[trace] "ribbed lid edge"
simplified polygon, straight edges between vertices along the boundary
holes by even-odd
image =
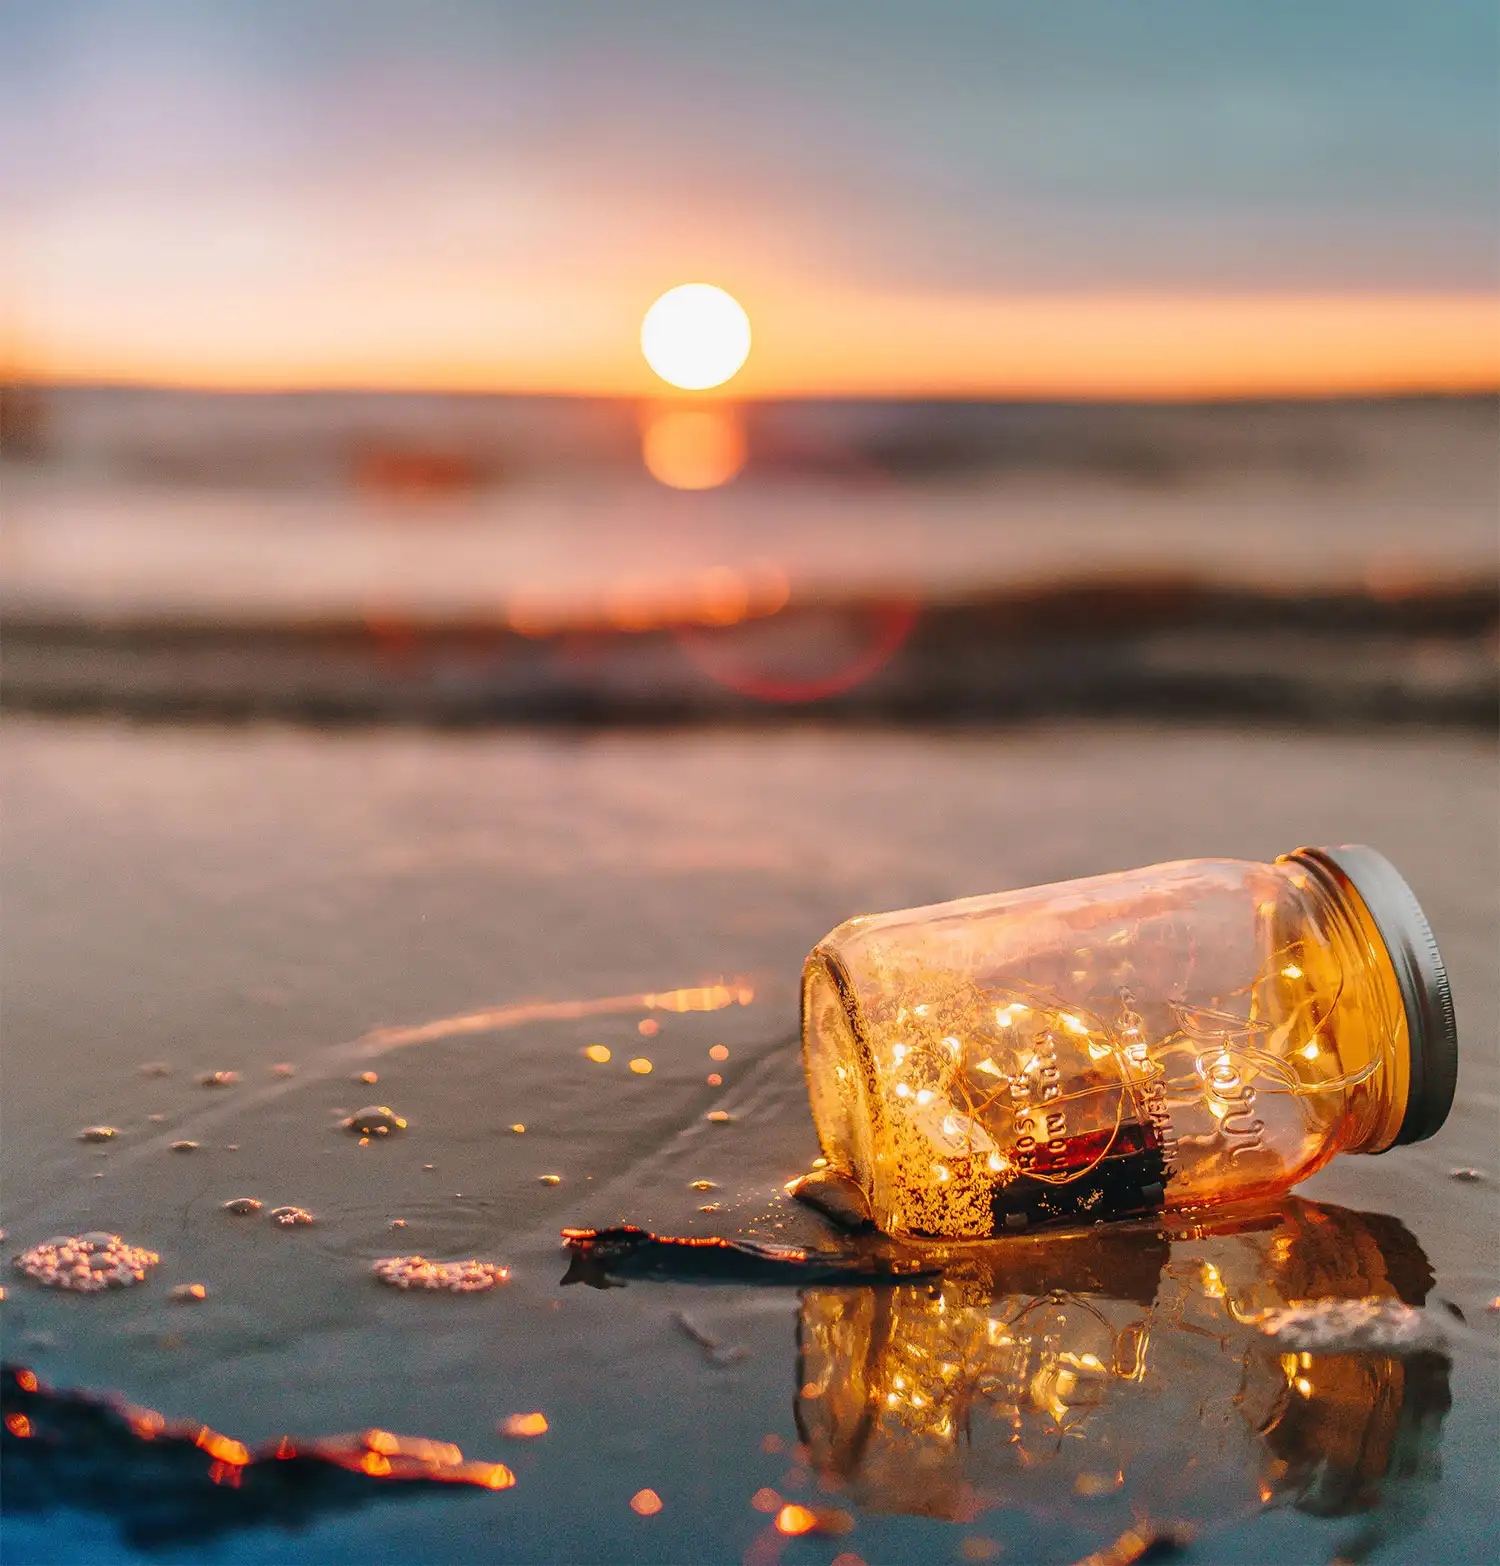
[[[1391,1146],[1405,1145],[1431,1137],[1444,1125],[1456,1091],[1458,1046],[1455,1010],[1446,969],[1427,919],[1408,883],[1384,855],[1366,845],[1302,848],[1284,857],[1314,864],[1355,891],[1368,910],[1390,955],[1405,1009],[1410,1045],[1410,1086],[1404,1118]]]

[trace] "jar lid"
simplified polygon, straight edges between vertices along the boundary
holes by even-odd
[[[1445,1122],[1455,1094],[1458,1059],[1456,1019],[1447,972],[1428,921],[1407,882],[1385,856],[1369,846],[1348,844],[1334,847],[1302,848],[1287,856],[1320,868],[1341,886],[1354,891],[1363,902],[1383,940],[1392,963],[1404,1005],[1410,1044],[1410,1085],[1405,1113],[1392,1147],[1431,1138]]]

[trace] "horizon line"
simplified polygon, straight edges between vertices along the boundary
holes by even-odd
[[[213,379],[205,377],[101,376],[58,374],[0,374],[0,390],[157,392],[229,397],[422,396],[528,401],[613,403],[628,406],[722,407],[822,403],[1108,406],[1257,405],[1283,403],[1478,401],[1500,397],[1500,379],[1428,383],[1420,381],[1349,385],[1225,388],[1144,388],[1135,392],[1081,388],[1072,391],[943,389],[922,387],[861,390],[760,388],[736,393],[731,384],[691,393],[664,384],[659,390],[610,390],[415,380]]]

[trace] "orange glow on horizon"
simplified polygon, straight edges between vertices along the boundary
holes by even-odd
[[[1485,391],[1500,387],[1500,297],[1495,294],[1337,294],[952,296],[768,288],[751,302],[760,325],[755,353],[732,382],[736,399],[812,396],[953,396],[1133,400]],[[628,331],[635,312],[626,294],[579,298],[531,290],[537,324],[520,343],[494,314],[491,293],[477,283],[435,320],[425,313],[423,280],[414,278],[398,298],[354,287],[336,302],[310,295],[285,300],[273,323],[252,310],[142,300],[139,311],[94,311],[25,321],[7,358],[10,376],[38,380],[145,383],[212,389],[383,388],[639,397],[660,387]],[[698,393],[705,401],[729,394],[723,389]]]

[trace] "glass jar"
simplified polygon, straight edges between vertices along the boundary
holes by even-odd
[[[1192,860],[849,920],[814,947],[803,972],[803,1047],[812,1109],[830,1178],[854,1188],[869,1217],[888,1234],[980,1237],[1048,1222],[1082,1222],[1276,1196],[1341,1152],[1377,1152],[1431,1136],[1445,1121],[1456,1083],[1457,1045],[1452,1001],[1442,961],[1416,898],[1391,864],[1371,848],[1300,849],[1273,862]]]

